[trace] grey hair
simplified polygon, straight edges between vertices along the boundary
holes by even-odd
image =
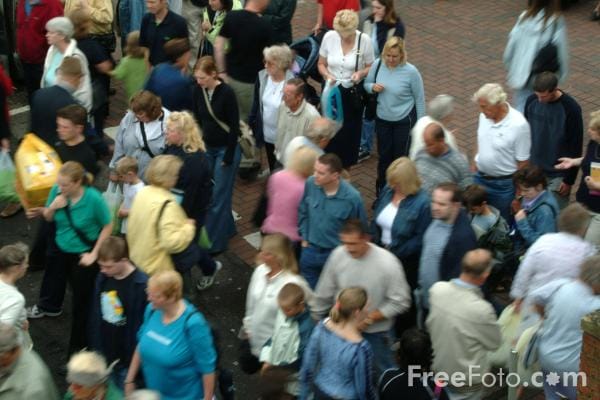
[[[114,363],[107,367],[106,360],[101,354],[91,351],[83,350],[71,356],[71,358],[67,365],[67,381],[70,383],[75,383],[85,387],[91,387],[106,382],[111,373]]]
[[[139,389],[141,390],[136,390],[127,397],[127,400],[160,400],[160,393],[156,391],[147,389]]]
[[[4,323],[0,323],[0,355],[7,353],[21,346],[21,336],[18,328],[12,325]]]
[[[337,131],[334,121],[324,117],[318,117],[310,124],[306,132],[305,131],[305,136],[314,143],[317,143],[322,140],[331,140],[335,135]]]
[[[263,50],[263,55],[265,59],[271,61],[280,69],[285,71],[291,67],[293,60],[293,54],[289,46],[285,45],[274,45],[269,47],[265,47]]]
[[[596,255],[588,258],[582,263],[579,279],[591,287],[600,287],[600,255]]]
[[[507,95],[503,88],[500,84],[496,83],[487,83],[480,88],[473,96],[473,101],[476,102],[481,99],[485,100],[491,105],[495,105],[500,104],[505,102],[507,98]]]
[[[46,23],[45,27],[47,31],[60,33],[65,36],[66,39],[72,39],[74,32],[74,28],[73,24],[69,18],[65,17],[56,17],[51,19]]]
[[[441,94],[432,99],[428,104],[428,114],[431,118],[435,120],[440,121],[449,116],[453,112],[454,108],[454,97],[446,94]]]

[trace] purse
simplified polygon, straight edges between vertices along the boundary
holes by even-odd
[[[366,92],[363,85],[363,81],[358,82],[351,87],[347,89],[343,87],[339,87],[341,91],[347,90],[351,94],[352,100],[352,110],[359,110],[361,114],[364,107],[365,103]],[[355,64],[354,72],[358,71],[362,33],[359,33]]]
[[[546,71],[556,73],[560,68],[560,63],[557,46],[553,43],[553,39],[556,29],[557,21],[555,20],[552,25],[552,32],[548,41],[542,48],[541,47],[533,61],[531,69],[530,78],[534,75],[539,74]]]
[[[248,124],[241,120],[240,119],[239,124],[241,134],[238,139],[239,144],[244,157],[251,159],[255,158],[255,140],[252,131],[248,125]],[[222,121],[216,117],[213,110],[209,99],[206,90],[202,88],[202,91],[207,108],[208,111],[211,116],[220,127],[229,134],[231,131],[230,127]]]
[[[195,266],[200,258],[200,249],[199,245],[196,241],[192,240],[184,250],[178,253],[171,253],[170,255],[177,271],[181,273],[185,273]],[[155,225],[155,231],[158,239],[160,242],[160,234],[159,223],[166,207],[172,200],[165,200],[160,209]]]
[[[364,100],[365,106],[364,116],[365,120],[371,121],[375,119],[376,115],[378,94],[377,92],[369,93],[365,90]],[[380,68],[383,61],[380,59],[375,71],[374,79],[374,83],[376,83],[377,76]]]

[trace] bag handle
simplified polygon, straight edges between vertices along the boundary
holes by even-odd
[[[172,200],[165,200],[161,206],[155,225],[155,229],[157,237],[159,240],[160,242],[160,233],[159,224],[166,207],[171,201]]]
[[[204,98],[207,108],[208,111],[211,116],[220,127],[229,134],[230,132],[230,127],[222,121],[216,117],[213,110],[209,98],[208,100],[207,90],[203,88],[201,90],[203,94]]]
[[[357,47],[356,56],[355,67],[354,72],[356,72],[358,71],[358,67],[360,52],[361,43],[362,33],[359,32],[358,43]]]

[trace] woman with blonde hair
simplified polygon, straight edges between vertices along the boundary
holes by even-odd
[[[330,313],[330,317],[321,322],[314,329],[304,354],[300,375],[301,387],[300,400],[307,400],[313,393],[315,400],[344,399],[375,400],[377,397],[373,377],[372,363],[373,355],[370,344],[363,338],[358,327],[367,315],[367,291],[360,287],[350,287],[341,291],[333,308]]]
[[[255,84],[253,105],[249,117],[249,124],[260,146],[264,142],[270,173],[274,171],[277,160],[275,154],[275,145],[277,137],[277,128],[278,112],[282,102],[285,82],[295,77],[290,68],[294,57],[291,50],[287,45],[273,45],[263,50],[265,68],[258,72],[258,77]]]
[[[378,163],[376,189],[377,194],[385,184],[385,175],[388,167],[396,158],[409,155],[410,146],[410,132],[417,120],[425,115],[425,96],[422,78],[417,68],[408,62],[403,38],[391,37],[384,45],[381,58],[371,69],[365,81],[364,86],[367,92],[377,94],[377,101],[375,125],[379,158]]]
[[[216,353],[210,328],[202,313],[196,309],[193,305],[183,298],[183,282],[181,277],[176,271],[161,271],[149,278],[147,290],[149,304],[146,309],[143,323],[138,334],[139,341],[131,362],[125,381],[125,393],[129,396],[136,388],[135,382],[141,366],[147,389],[159,391],[163,399],[177,400],[198,399],[212,400],[215,390]]]
[[[182,192],[181,204],[188,217],[195,220],[196,231],[193,241],[197,243],[204,226],[212,195],[212,173],[206,153],[206,148],[196,121],[190,112],[172,112],[166,120],[166,138],[167,146],[165,150],[165,154],[176,156],[182,160],[183,164],[180,170],[175,188]],[[204,290],[211,286],[214,282],[216,272],[221,268],[221,263],[213,261],[204,250],[199,249],[200,257],[199,265],[204,275],[197,285],[198,290]]]
[[[54,240],[50,239],[46,260],[47,262],[40,291],[40,297],[37,304],[28,309],[28,318],[54,317],[61,315],[66,286],[68,281],[72,290],[72,323],[69,354],[87,347],[87,334],[86,329],[94,284],[99,268],[96,262],[101,244],[112,232],[111,214],[100,192],[89,185],[89,179],[82,165],[76,162],[70,161],[63,164],[58,173],[57,182],[52,188],[45,207],[32,208],[27,211],[28,217],[43,216],[47,222],[55,222],[56,230]]]
[[[286,236],[280,233],[276,233],[264,236],[258,258],[261,263],[253,272],[248,288],[246,299],[246,307],[241,335],[244,339],[243,346],[246,356],[241,366],[246,373],[254,373],[261,367],[258,359],[261,350],[266,341],[273,335],[275,321],[278,309],[277,297],[279,292],[285,284],[290,283],[298,284],[304,289],[307,301],[313,296],[306,281],[298,274],[298,267],[292,243]]]
[[[318,154],[315,150],[308,147],[299,147],[292,155],[286,168],[275,173],[269,178],[266,189],[267,203],[266,217],[261,226],[261,232],[266,234],[279,232],[285,235],[294,242],[295,248],[299,249],[301,238],[298,233],[298,206],[303,196],[306,179],[313,174],[315,161],[317,160]]]
[[[369,72],[370,67],[374,60],[372,41],[369,36],[358,31],[358,14],[351,10],[339,10],[333,21],[334,30],[328,32],[324,35],[319,52],[318,70],[324,80],[332,84],[337,82],[341,83],[339,87],[342,97],[342,104],[344,120],[341,128],[326,148],[326,152],[333,152],[341,158],[345,169],[357,163],[361,136],[361,129],[364,106],[361,97],[360,85]]]

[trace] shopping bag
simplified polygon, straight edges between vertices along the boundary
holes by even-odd
[[[19,197],[15,188],[15,180],[16,172],[15,167],[8,152],[0,151],[0,202],[11,203],[19,202]]]
[[[123,195],[121,190],[118,184],[111,181],[108,185],[107,189],[102,195],[109,209],[112,219],[113,225],[113,229],[112,234],[116,235],[120,234],[121,228],[121,218],[118,217],[118,212],[122,203],[123,199]]]
[[[511,351],[515,346],[518,338],[518,332],[521,321],[521,314],[514,311],[514,306],[511,304],[504,309],[499,318],[498,321],[502,335],[502,344],[496,351],[490,354],[489,359],[492,366],[500,368],[508,368],[509,364],[509,359]]]
[[[15,154],[15,163],[16,171],[15,186],[21,202],[25,208],[40,207],[44,206],[48,197],[50,190],[55,183],[57,179],[58,172],[62,165],[61,161],[54,149],[33,133],[29,133],[24,136]]]

